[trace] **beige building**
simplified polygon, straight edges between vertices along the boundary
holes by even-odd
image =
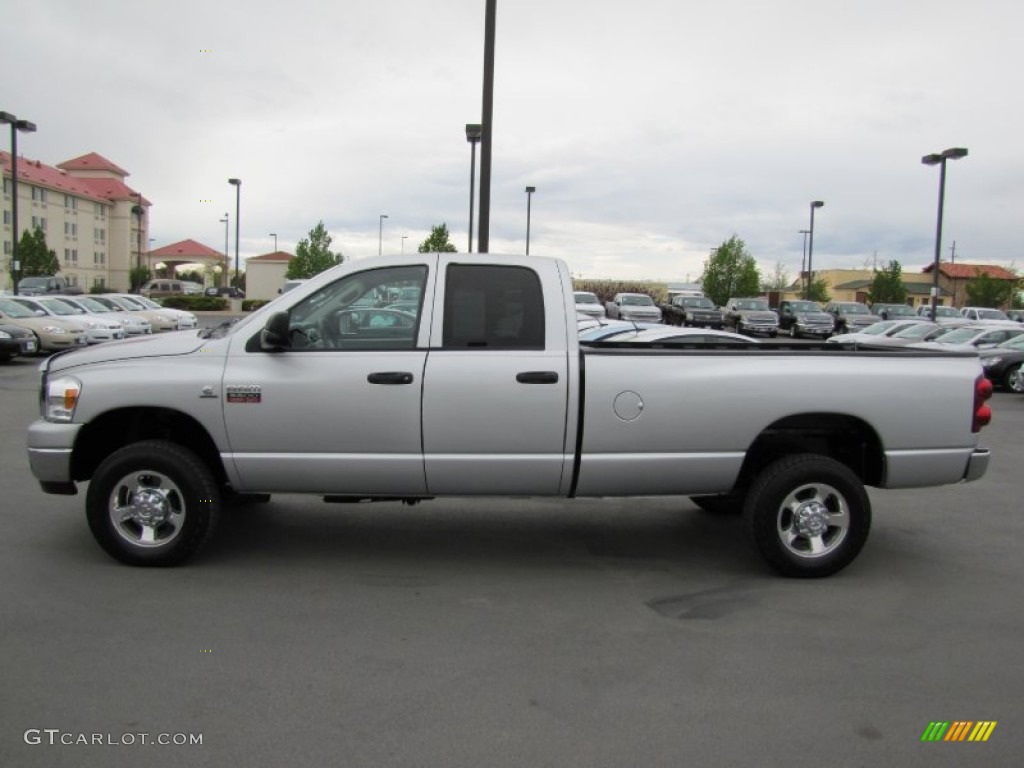
[[[277,297],[279,290],[286,280],[286,272],[293,255],[282,251],[278,251],[250,258],[246,262],[246,297],[252,299],[272,299]]]
[[[991,265],[965,264],[951,264],[943,262],[940,266],[939,279],[939,305],[962,307],[968,304],[967,283],[981,272],[995,279],[1001,280],[1016,281],[1015,275],[1002,267]],[[832,301],[855,301],[868,304],[868,295],[875,271],[868,269],[832,269],[813,272],[815,280],[824,279],[828,285],[828,292]],[[903,283],[908,293],[907,304],[915,308],[922,305],[930,305],[933,282],[933,265],[929,265],[920,272],[902,272]],[[781,294],[782,299],[801,298],[804,294],[804,286],[798,281]]]
[[[2,244],[0,289],[13,289],[10,272],[14,238],[37,227],[43,230],[48,247],[54,251],[61,265],[60,274],[86,291],[97,285],[124,291],[130,287],[129,269],[145,263],[145,253],[148,246],[148,216],[150,201],[124,183],[128,173],[100,155],[92,153],[63,162],[54,167],[23,157],[18,157],[18,234],[14,231],[12,210],[11,155],[0,151],[0,170],[3,176],[2,189],[3,224],[0,233]]]
[[[228,258],[223,253],[192,239],[187,239],[150,251],[144,263],[155,275],[170,277],[186,265],[192,266],[204,273],[206,285],[215,286],[228,285],[233,274],[233,268]]]

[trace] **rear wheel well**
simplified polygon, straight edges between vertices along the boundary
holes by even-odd
[[[167,440],[181,445],[193,452],[207,465],[220,486],[228,482],[217,446],[202,425],[190,416],[170,408],[146,407],[121,409],[108,412],[83,426],[76,440],[71,467],[73,479],[79,482],[90,479],[98,466],[105,458],[123,446],[144,440]]]
[[[867,486],[877,486],[884,476],[884,453],[876,431],[862,420],[848,415],[825,413],[809,413],[784,418],[766,427],[748,449],[736,486],[745,489],[766,466],[787,455],[811,453],[830,457],[848,467]]]

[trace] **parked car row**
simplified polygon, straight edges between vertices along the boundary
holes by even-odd
[[[154,301],[140,295],[109,293],[111,294],[68,295],[8,296],[0,298],[0,328],[4,329],[0,341],[0,359],[8,359],[12,356],[55,352],[95,344],[120,340],[132,336],[197,328],[199,319],[190,312],[163,307]],[[27,332],[31,338],[20,332],[12,333],[9,327]]]

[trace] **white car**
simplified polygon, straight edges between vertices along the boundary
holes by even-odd
[[[952,350],[971,350],[991,348],[1014,337],[1024,334],[1024,327],[994,327],[990,325],[972,325],[953,329],[933,340],[910,345],[917,348],[941,349]]]
[[[123,324],[117,320],[91,315],[79,308],[72,307],[56,298],[43,296],[27,297],[18,296],[11,298],[42,317],[41,313],[50,316],[73,321],[81,325],[86,334],[87,345],[123,339],[126,335]]]
[[[172,311],[161,308],[153,309],[145,306],[134,299],[143,297],[128,296],[119,294],[104,294],[96,298],[105,300],[105,301],[122,310],[144,318],[150,322],[154,333],[175,331],[179,330],[179,319]]]
[[[655,327],[641,328],[626,326],[617,332],[611,333],[593,341],[620,342],[633,342],[653,344],[739,344],[744,345],[761,343],[756,340],[741,334],[710,329],[675,327]],[[585,340],[581,337],[581,343]]]
[[[881,338],[894,336],[902,331],[915,326],[924,325],[934,329],[937,325],[928,320],[913,318],[914,319],[884,320],[873,324],[860,331],[835,335],[826,340],[830,343],[873,343]]]
[[[123,299],[131,303],[141,305],[143,309],[150,310],[158,310],[163,314],[177,318],[177,330],[189,330],[198,327],[199,323],[196,315],[188,311],[174,308],[165,307],[154,300],[140,295],[130,294],[113,294],[115,297]]]
[[[109,305],[90,295],[58,296],[51,297],[65,304],[83,311],[90,315],[121,323],[127,336],[138,336],[152,333],[152,327],[148,320],[128,313],[113,305]]]

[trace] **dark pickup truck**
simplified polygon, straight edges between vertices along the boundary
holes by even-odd
[[[683,296],[675,296],[669,303],[660,305],[662,310],[664,321],[667,325],[702,327],[722,329],[724,325],[724,314],[711,300],[705,297]]]
[[[37,276],[24,278],[18,282],[18,292],[22,295],[31,296],[56,294],[67,295],[84,294],[83,288],[69,284],[63,277],[55,276]]]

